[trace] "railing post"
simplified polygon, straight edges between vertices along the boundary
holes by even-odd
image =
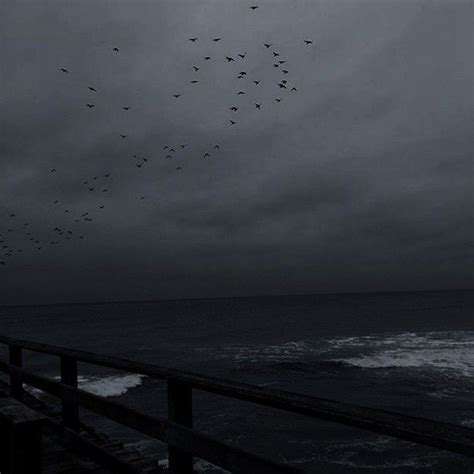
[[[187,384],[176,382],[172,380],[168,380],[168,419],[173,422],[192,428],[193,426],[192,400],[192,387]],[[168,446],[169,454],[169,469],[172,474],[188,474],[193,472],[193,456],[190,454],[172,446]]]
[[[76,388],[78,387],[78,379],[77,360],[68,356],[61,356],[61,382],[69,386]],[[62,413],[63,421],[66,426],[75,430],[79,429],[79,420],[78,405],[74,402],[64,399],[62,401]]]
[[[23,398],[23,388],[22,384],[21,377],[16,374],[11,373],[10,378],[10,392],[12,397],[16,399],[21,401]],[[21,368],[22,366],[22,350],[21,346],[10,344],[9,347],[9,364]]]

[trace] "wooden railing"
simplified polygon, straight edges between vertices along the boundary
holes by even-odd
[[[193,413],[192,398],[193,390],[199,390],[311,417],[334,422],[468,456],[474,458],[474,430],[466,427],[336,401],[250,385],[176,369],[98,354],[0,336],[0,342],[9,347],[9,361],[0,361],[0,371],[10,376],[11,395],[18,400],[22,400],[24,383],[42,390],[62,400],[63,423],[68,430],[76,430],[79,425],[78,406],[82,407],[168,444],[170,471],[177,473],[190,473],[193,469],[193,457],[198,457],[232,472],[259,473],[298,472],[288,466],[278,464],[214,439],[193,429]],[[115,402],[77,388],[78,376],[77,361],[165,380],[168,387],[168,418],[164,419],[144,414]],[[55,381],[22,368],[22,350],[30,351],[61,357],[61,381]]]

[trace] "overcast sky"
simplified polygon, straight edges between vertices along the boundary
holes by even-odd
[[[214,0],[123,1],[3,0],[0,6],[1,111],[0,204],[2,252],[0,260],[0,303],[87,301],[300,293],[472,288],[473,188],[473,122],[472,1],[418,1]],[[168,160],[165,145],[176,150]],[[277,85],[282,79],[288,80],[286,90]],[[92,222],[82,220],[86,211]],[[248,74],[238,80],[240,70]]]

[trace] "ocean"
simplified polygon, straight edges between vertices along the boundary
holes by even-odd
[[[455,423],[474,428],[474,291],[467,291],[265,297],[13,307],[0,307],[0,333],[8,336],[113,355],[286,390]],[[411,473],[474,472],[474,463],[460,456],[327,422],[319,421],[199,392],[195,396],[195,427],[219,439],[310,472],[341,473]],[[128,405],[151,414],[166,414],[166,390],[163,382],[132,374],[126,374],[80,364],[80,387],[97,394],[114,398]],[[147,453],[154,453],[166,463],[166,450],[163,445],[85,411],[82,419]],[[25,365],[57,378],[59,369],[57,359],[40,355],[28,355]],[[213,470],[205,463],[199,463],[202,471]]]

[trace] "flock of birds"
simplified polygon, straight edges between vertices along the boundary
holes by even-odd
[[[82,225],[88,224],[94,221],[95,213],[106,209],[103,198],[109,191],[109,183],[112,172],[107,172],[103,174],[98,174],[82,181],[83,189],[89,193],[94,193],[100,196],[94,208],[84,209],[78,212],[71,209],[64,205],[60,197],[55,199],[50,203],[60,212],[70,218],[68,226],[52,225],[45,238],[45,231],[34,232],[29,221],[22,220],[13,212],[9,213],[7,228],[0,233],[0,267],[5,267],[9,259],[24,252],[27,248],[25,244],[39,252],[72,240],[83,240],[85,236]],[[230,55],[222,53],[221,60],[228,64],[232,63],[239,64],[235,74],[239,86],[235,91],[236,102],[228,105],[229,114],[228,125],[232,127],[239,124],[239,113],[243,107],[250,104],[241,101],[247,94],[249,87],[260,88],[262,80],[257,77],[250,77],[250,73],[245,70],[245,62],[247,58],[247,51]],[[298,92],[297,87],[287,79],[291,75],[288,66],[288,61],[272,43],[263,43],[260,47],[267,51],[272,62],[272,66],[279,77],[274,83],[275,89],[279,93],[273,99],[273,103],[280,104],[284,97],[280,94],[287,93],[292,94]],[[163,159],[170,160],[189,147],[187,143],[180,143],[174,145],[166,144],[162,146]],[[92,99],[83,105],[92,112],[96,107],[93,97],[100,93],[97,87],[93,85],[87,85]],[[149,162],[150,158],[135,153],[132,157],[137,169],[143,169]],[[193,86],[200,83],[199,72],[203,66],[192,65],[192,76],[189,81]],[[204,160],[220,152],[221,144],[215,143],[201,156]],[[254,102],[253,107],[260,112],[264,106],[263,100]],[[185,93],[178,91],[171,96],[176,100],[183,100]],[[199,37],[192,37],[187,40],[198,47],[200,41]],[[302,41],[302,47],[310,47],[313,43],[311,39],[306,39]],[[130,136],[125,131],[117,134],[121,140],[125,140]],[[70,75],[70,70],[64,66],[58,69],[63,74]],[[212,56],[207,55],[202,57],[205,63],[215,60]],[[49,174],[60,174],[60,169],[50,167]],[[112,48],[112,54],[120,54],[120,48],[116,46]],[[121,105],[124,113],[128,112],[132,107],[128,105]],[[211,41],[215,43],[221,42],[222,37],[214,37]],[[175,167],[176,172],[182,171],[183,166],[179,164]],[[260,7],[256,5],[250,7],[251,11],[255,11]],[[140,196],[140,200],[145,200],[146,196]]]

